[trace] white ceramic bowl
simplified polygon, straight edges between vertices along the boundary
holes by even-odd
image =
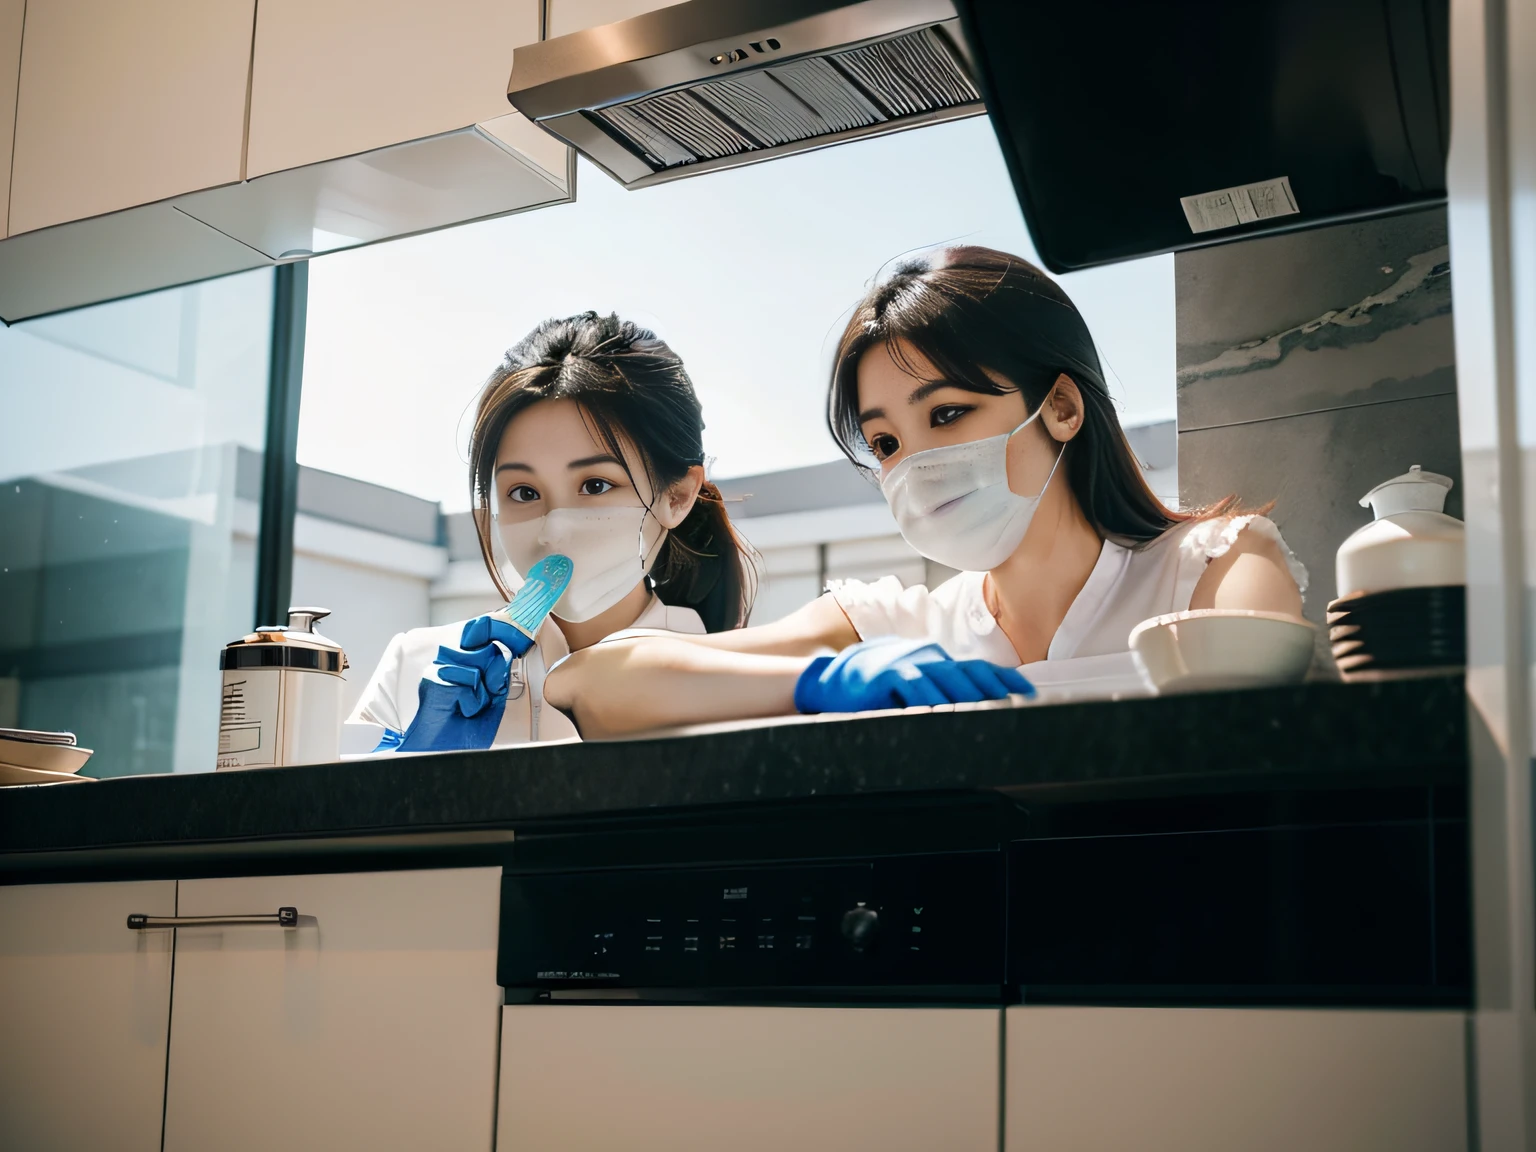
[[[1303,680],[1313,658],[1315,625],[1284,614],[1243,610],[1201,609],[1155,617],[1135,626],[1128,642],[1146,676],[1160,693],[1217,690],[1297,682]]]

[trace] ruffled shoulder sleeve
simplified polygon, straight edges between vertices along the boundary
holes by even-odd
[[[1186,558],[1197,561],[1202,569],[1206,563],[1227,553],[1243,532],[1255,532],[1276,544],[1300,592],[1304,595],[1309,586],[1309,574],[1282,536],[1277,526],[1266,516],[1255,514],[1245,514],[1231,517],[1219,517],[1197,522],[1180,541],[1180,548]]]
[[[896,576],[887,576],[873,582],[867,582],[855,579],[836,579],[828,581],[827,590],[836,600],[863,641],[890,635],[915,639],[925,637],[928,630],[928,610],[929,590],[920,584],[904,589]]]

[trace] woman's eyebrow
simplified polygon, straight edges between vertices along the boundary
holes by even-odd
[[[908,404],[917,404],[940,389],[956,387],[952,383],[946,380],[940,379],[925,382],[921,384],[911,392],[908,398]]]
[[[598,464],[609,463],[622,467],[622,461],[610,454],[602,454],[571,461],[568,465],[568,469],[573,470],[593,466]]]
[[[957,387],[949,381],[941,379],[923,382],[908,395],[908,404],[917,404],[940,389]],[[884,417],[886,413],[884,408],[876,407],[860,412],[858,418],[860,424],[879,418]]]
[[[524,463],[518,462],[508,462],[497,465],[496,474],[508,470],[516,470],[530,473],[534,471],[532,467]]]

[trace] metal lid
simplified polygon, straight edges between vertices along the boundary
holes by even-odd
[[[330,609],[315,607],[290,607],[287,626],[260,626],[253,632],[227,645],[221,655],[220,668],[281,667],[339,673],[350,666],[342,647],[315,631],[314,623],[330,614]]]

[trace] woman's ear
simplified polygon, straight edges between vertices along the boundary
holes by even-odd
[[[705,473],[702,465],[694,465],[677,481],[662,493],[661,498],[656,501],[652,511],[659,523],[669,531],[680,526],[692,510],[705,480]]]
[[[1041,421],[1052,438],[1064,444],[1074,438],[1081,429],[1084,418],[1084,406],[1081,392],[1071,377],[1063,373],[1058,376],[1042,407]]]

